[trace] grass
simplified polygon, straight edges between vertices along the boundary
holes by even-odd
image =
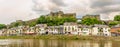
[[[0,36],[0,39],[51,39],[64,40],[120,40],[120,37],[109,37],[95,36],[85,36],[71,35],[27,35],[25,36]]]

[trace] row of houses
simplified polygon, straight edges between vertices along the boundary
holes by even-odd
[[[75,23],[65,23],[64,26],[64,32],[67,32],[68,34],[81,35],[87,36],[87,35],[100,36],[111,36],[110,29],[108,26],[104,25],[97,25],[89,26],[83,25],[79,25]]]
[[[14,28],[8,29],[4,29],[0,30],[0,35],[5,35],[9,36],[14,35],[42,35],[51,34],[55,35],[56,34],[69,35],[70,34],[71,35],[75,35],[88,36],[92,36],[90,35],[95,36],[119,36],[120,34],[120,26],[116,27],[114,27],[110,28],[109,26],[105,25],[96,25],[98,24],[90,26],[84,25],[82,25],[72,22],[67,23],[69,22],[65,23],[63,24],[65,25],[55,26],[47,26],[47,24],[37,24],[37,25],[33,27],[25,26],[19,26]]]

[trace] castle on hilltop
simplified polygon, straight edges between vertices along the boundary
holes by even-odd
[[[52,16],[55,17],[53,16],[64,17],[75,17],[76,19],[76,13],[66,13],[66,15],[63,11],[60,11],[56,12],[49,12],[51,13],[46,16]]]

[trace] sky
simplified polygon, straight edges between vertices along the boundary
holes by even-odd
[[[120,14],[120,0],[0,0],[0,23],[3,24],[11,24],[9,23],[13,22],[17,20],[28,20],[32,19],[37,18],[41,15],[43,15],[47,14],[51,11],[58,11],[60,10],[65,12],[66,13],[76,13],[77,15],[77,17],[81,17],[87,14],[99,14],[101,15],[101,19],[104,20],[113,20],[114,16]]]

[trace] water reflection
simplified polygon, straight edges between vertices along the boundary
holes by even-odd
[[[0,47],[119,47],[120,43],[119,42],[105,41],[85,41],[71,40],[66,40],[68,41],[64,40],[38,40],[32,39],[28,39],[24,40],[26,39],[22,40],[23,39],[19,40],[14,40],[16,39],[13,40],[9,39],[7,40],[0,40]]]

